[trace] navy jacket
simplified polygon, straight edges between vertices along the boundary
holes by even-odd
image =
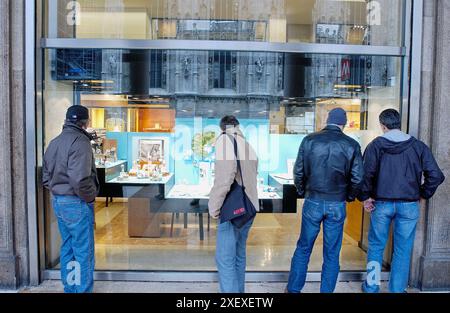
[[[401,142],[394,142],[382,137],[378,137],[368,145],[363,157],[365,174],[362,192],[358,200],[364,201],[370,197],[376,200],[387,201],[417,201],[421,198],[427,199],[431,198],[439,186],[445,179],[443,174],[433,156],[429,148],[422,142],[412,137],[409,140]]]

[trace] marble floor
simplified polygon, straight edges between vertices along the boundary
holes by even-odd
[[[133,282],[111,281],[96,281],[94,285],[94,293],[176,293],[180,294],[203,293],[215,293],[219,292],[218,283],[192,282]],[[246,293],[266,293],[270,294],[277,293],[283,293],[287,283],[256,282],[258,283],[246,283]],[[10,291],[10,292],[33,293],[63,293],[63,286],[59,280],[46,280],[41,285],[34,287],[27,287],[17,291]],[[361,293],[361,282],[337,282],[335,293]],[[316,293],[320,292],[320,283],[316,282],[307,282],[301,293]],[[382,282],[381,287],[381,292],[387,292],[387,282]],[[407,293],[420,293],[418,289],[409,288]],[[0,290],[1,293],[6,291]]]
[[[204,215],[205,237],[203,241],[199,241],[198,215],[188,214],[188,227],[184,229],[183,213],[176,219],[172,238],[170,234],[171,213],[162,215],[161,238],[128,238],[128,214],[127,201],[114,200],[107,208],[104,202],[97,201],[96,206],[96,270],[154,270],[207,271],[216,269],[214,259],[216,235],[216,221],[211,220],[211,229],[207,231],[207,217]],[[290,261],[299,235],[301,219],[301,214],[259,214],[256,219],[249,235],[247,250],[247,268],[251,271],[289,271]],[[364,270],[366,253],[358,247],[357,243],[347,235],[344,235],[341,257],[341,270],[351,270],[360,271]],[[322,234],[320,234],[312,254],[309,271],[320,271],[322,264]]]

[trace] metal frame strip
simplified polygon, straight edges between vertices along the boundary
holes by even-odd
[[[25,141],[26,147],[26,190],[28,234],[29,254],[29,265],[30,285],[39,285],[39,275],[40,271],[39,266],[38,225],[38,219],[36,195],[36,123],[36,84],[35,70],[36,58],[36,8],[36,2],[33,0],[25,0],[25,62],[26,66],[25,71],[25,101],[26,137]]]
[[[422,56],[422,46],[423,24],[423,0],[413,0],[412,16],[411,37],[410,69],[409,94],[409,112],[408,116],[409,126],[409,134],[418,138],[419,134],[420,107],[421,89],[421,78]]]
[[[134,49],[163,50],[203,50],[212,51],[216,50],[225,51],[277,52],[296,53],[335,54],[360,55],[402,56],[407,53],[404,47],[344,45],[338,44],[289,43],[252,42],[242,41],[218,41],[196,40],[134,40],[100,39],[83,39],[43,38],[41,41],[41,47],[47,49],[56,48],[60,49],[64,48],[71,49]]]
[[[413,0],[404,0],[403,13],[404,18],[403,33],[403,38],[402,40],[406,50],[406,56],[403,58],[401,66],[402,77],[401,78],[401,88],[400,92],[401,100],[400,106],[402,118],[402,128],[404,131],[408,131],[409,125],[409,121],[408,117],[409,111],[409,97],[410,93],[409,86],[409,75],[411,56],[411,33],[413,5]]]
[[[136,281],[153,282],[157,281],[162,282],[218,282],[218,277],[217,272],[158,272],[136,271],[96,271],[93,278],[98,281]],[[246,282],[282,282],[284,283],[288,280],[289,272],[246,272]],[[350,271],[344,271],[339,274],[338,281],[363,281],[366,277],[366,272]],[[60,271],[56,270],[44,270],[43,279],[50,280],[60,280]],[[321,272],[308,272],[306,281],[311,282],[321,282]],[[389,272],[381,272],[381,280],[385,281],[389,279]]]

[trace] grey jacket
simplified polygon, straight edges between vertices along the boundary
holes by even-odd
[[[77,196],[88,203],[93,202],[98,193],[99,185],[91,143],[92,136],[83,129],[72,123],[66,122],[60,135],[51,141],[44,155],[43,174],[43,185],[55,195],[72,195]]]
[[[215,146],[216,151],[215,170],[215,177],[214,184],[211,190],[208,204],[210,215],[214,218],[219,218],[220,214],[220,210],[234,180],[235,180],[242,186],[242,181],[237,169],[237,163],[234,154],[234,148],[233,141],[226,135],[220,135],[216,141]],[[241,163],[242,172],[242,176],[244,180],[245,192],[258,212],[259,210],[259,202],[257,188],[258,162],[257,155],[253,149],[245,139],[238,125],[237,127],[227,129],[226,133],[237,137],[238,149],[238,156]]]

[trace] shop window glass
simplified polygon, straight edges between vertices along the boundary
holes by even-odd
[[[96,220],[96,253],[98,270],[215,270],[214,256],[217,222],[208,218],[207,209],[208,194],[214,179],[214,141],[220,133],[219,122],[223,115],[234,114],[239,120],[244,134],[259,156],[258,188],[262,211],[257,217],[250,234],[248,246],[248,269],[254,271],[288,271],[293,250],[299,235],[302,207],[292,182],[292,169],[300,144],[305,136],[324,127],[328,112],[335,107],[342,107],[349,113],[345,132],[359,142],[363,151],[369,142],[381,133],[377,115],[386,108],[399,108],[401,101],[401,57],[308,54],[287,54],[271,52],[245,52],[158,50],[152,51],[72,49],[45,50],[43,102],[44,124],[44,150],[50,141],[60,133],[66,110],[71,104],[80,104],[89,108],[91,118],[90,131],[95,132],[98,139],[92,144],[102,189],[95,203]],[[359,202],[349,203],[341,261],[343,270],[364,270],[366,258],[364,249],[367,238],[367,219]],[[59,235],[48,193],[45,209],[46,223],[46,267],[58,268]],[[321,236],[313,253],[310,270],[321,270]],[[140,71],[131,70],[140,66]]]
[[[190,1],[170,0],[136,0],[132,1],[118,0],[44,0],[43,4],[44,28],[48,38],[63,38],[148,39],[218,40],[280,42],[295,42],[389,46],[402,46],[403,14],[404,0],[370,0],[365,1],[307,0],[194,0]]]

